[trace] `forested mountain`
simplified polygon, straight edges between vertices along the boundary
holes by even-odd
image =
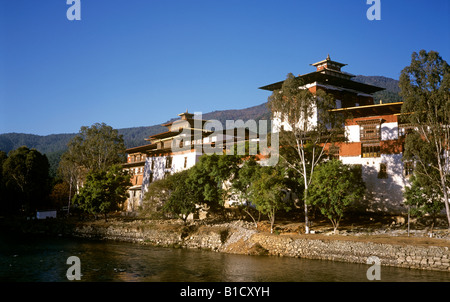
[[[374,99],[375,103],[380,103],[381,100],[384,103],[398,102],[403,101],[399,94],[400,90],[399,85],[399,81],[394,79],[381,76],[365,76],[359,75],[355,77],[354,76],[353,80],[364,83],[380,87],[387,89],[385,90],[374,93]]]
[[[21,146],[25,146],[36,149],[42,153],[46,154],[49,159],[51,166],[51,170],[55,171],[61,155],[67,148],[67,144],[77,133],[67,134],[55,134],[44,136],[30,134],[16,133],[8,133],[4,134],[0,134],[0,150],[7,153]],[[257,121],[261,119],[270,119],[270,114],[265,103],[259,105],[243,109],[215,111],[203,114],[202,118],[207,120],[212,119],[218,120],[225,126],[225,120],[248,120],[253,119]],[[385,88],[385,91],[378,92],[373,96],[378,103],[381,98],[384,103],[402,101],[398,93],[400,90],[398,86],[398,81],[390,78],[379,76],[365,76],[359,75],[352,79],[357,81]],[[152,125],[154,126],[134,127],[118,129],[119,133],[123,135],[126,147],[130,148],[146,144],[145,138],[151,135],[166,131],[166,128],[160,125]]]
[[[57,152],[61,150],[65,150],[69,141],[76,135],[76,133],[68,134],[54,134],[45,136],[41,136],[32,134],[14,133],[7,133],[5,134],[0,134],[0,151],[8,152],[24,145],[30,148],[34,148],[41,152],[47,154]],[[265,103],[260,105],[244,109],[216,111],[203,114],[202,119],[215,119],[220,121],[224,126],[226,120],[236,120],[240,119],[245,120],[253,119],[258,120],[262,118],[270,119],[270,116]],[[166,127],[159,125],[152,125],[154,126],[134,127],[118,129],[119,134],[123,135],[126,147],[129,148],[139,146],[148,143],[145,139],[149,136],[160,132],[167,131]]]

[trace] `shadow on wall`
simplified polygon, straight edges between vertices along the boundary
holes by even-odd
[[[142,203],[142,199],[147,191],[148,191],[148,187],[150,183],[156,180],[159,180],[164,178],[166,172],[173,173],[173,167],[166,169],[166,157],[147,157],[144,168],[143,178],[141,190],[142,191],[141,198],[141,205]]]
[[[362,166],[362,171],[363,179],[366,185],[366,194],[364,199],[356,205],[357,210],[365,212],[378,212],[394,214],[403,214],[407,212],[407,209],[403,201],[403,189],[406,183],[406,180],[403,174],[402,154],[395,154],[386,156],[382,155],[381,160],[379,157],[376,162],[371,158],[367,158],[366,164]]]

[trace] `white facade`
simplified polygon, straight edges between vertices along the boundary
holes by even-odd
[[[407,210],[403,203],[404,199],[403,196],[404,188],[408,183],[408,176],[405,175],[403,159],[403,153],[397,153],[387,154],[380,152],[379,157],[345,156],[340,155],[340,160],[345,164],[361,165],[362,171],[362,176],[367,188],[367,193],[365,198],[359,205],[363,210],[375,212],[405,213]],[[397,122],[387,122],[380,125],[380,142],[391,141],[397,148],[399,145],[399,128]],[[350,125],[345,127],[349,144],[361,142],[360,133],[361,125]]]
[[[350,126],[345,126],[346,136],[349,142],[360,142],[360,126],[358,125],[348,125]]]
[[[363,158],[360,156],[341,156],[340,159],[344,164],[361,165],[363,181],[366,183],[366,197],[357,205],[361,210],[373,212],[405,213],[406,209],[403,203],[403,189],[409,180],[404,175],[402,158],[402,154],[381,154],[380,157]]]
[[[166,174],[170,174],[188,169],[194,166],[198,161],[202,153],[194,149],[194,150],[182,152],[168,156],[163,156],[147,157],[145,163],[144,172],[141,190],[142,193],[140,197],[139,205],[142,205],[142,199],[147,191],[148,191],[148,187],[151,182],[162,179],[164,178]]]
[[[274,132],[278,132],[282,129],[286,131],[292,131],[292,129],[291,125],[286,122],[284,118],[282,118],[280,113],[276,112],[273,117],[273,130]],[[312,130],[317,124],[318,118],[318,114],[317,109],[315,106],[311,115],[308,119],[307,127],[308,129],[306,130]],[[302,119],[300,119],[297,125],[298,128],[303,129],[304,125],[302,121]]]
[[[385,141],[388,140],[394,140],[398,139],[398,123],[396,122],[392,122],[388,123],[383,123],[381,129],[381,140]]]

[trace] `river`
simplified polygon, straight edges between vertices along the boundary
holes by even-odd
[[[3,233],[0,237],[0,281],[15,281],[38,282],[68,281],[66,274],[72,263],[67,264],[67,259],[75,255],[80,261],[81,281],[106,281],[192,282],[301,282],[305,281],[322,282],[361,282],[368,281],[366,273],[371,265],[270,256],[252,256],[228,254],[198,250],[155,247],[137,244],[109,241],[100,241],[76,238],[27,236],[7,236]],[[450,273],[399,268],[381,266],[380,271],[381,281],[392,282],[398,281],[405,282],[413,281],[430,282],[450,281]]]

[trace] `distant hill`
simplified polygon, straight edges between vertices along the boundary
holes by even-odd
[[[8,152],[24,145],[30,148],[34,148],[42,153],[46,154],[50,162],[52,171],[56,171],[60,156],[67,148],[67,144],[77,133],[67,134],[55,134],[44,136],[30,134],[16,133],[7,133],[5,134],[0,134],[0,151]],[[243,109],[229,110],[220,110],[202,114],[202,119],[214,119],[220,121],[224,126],[226,120],[248,120],[253,119],[257,121],[261,119],[270,119],[270,114],[265,103],[259,105]],[[385,88],[385,91],[377,92],[374,96],[375,100],[379,101],[381,99],[384,103],[402,101],[398,93],[400,90],[398,86],[398,81],[390,78],[379,76],[365,76],[359,75],[352,79],[357,81]],[[119,133],[123,135],[126,147],[129,148],[147,144],[148,142],[144,140],[151,135],[166,131],[166,128],[160,125],[155,125],[151,126],[134,127],[118,129]]]
[[[32,134],[16,133],[7,133],[5,134],[0,134],[0,151],[8,152],[24,145],[30,148],[34,148],[43,153],[50,153],[66,149],[68,143],[77,133],[67,134],[54,134],[45,136],[41,136]],[[242,109],[216,111],[203,114],[202,118],[219,120],[224,126],[226,120],[236,120],[240,119],[245,120],[253,119],[258,120],[264,118],[271,118],[265,103],[260,105]],[[119,133],[123,135],[126,147],[130,148],[146,144],[145,138],[150,136],[167,130],[167,128],[158,124],[158,125],[138,127],[134,127],[118,129]]]
[[[399,102],[403,100],[399,94],[400,92],[399,81],[394,79],[382,76],[366,76],[358,75],[353,78],[354,82],[355,81],[361,82],[367,84],[385,88],[386,90],[374,93],[374,99],[375,103],[379,103],[381,99],[383,103]]]

